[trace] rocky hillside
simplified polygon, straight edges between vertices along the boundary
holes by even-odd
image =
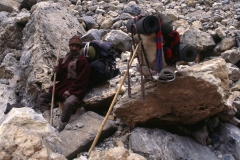
[[[16,159],[74,159],[78,160],[115,159],[139,160],[178,159],[207,159],[236,160],[240,159],[240,98],[240,4],[238,0],[141,0],[131,1],[123,0],[117,1],[107,0],[0,0],[0,7],[0,157],[5,160]],[[117,77],[89,91],[79,109],[72,117],[69,123],[63,131],[59,133],[55,128],[59,121],[60,111],[55,108],[53,127],[48,124],[36,108],[36,98],[38,94],[47,90],[52,84],[51,79],[61,37],[63,44],[60,50],[60,57],[64,56],[68,50],[68,39],[77,34],[86,42],[93,40],[105,40],[112,42],[117,51],[116,58],[120,73]],[[145,102],[141,98],[140,75],[137,69],[138,62],[135,58],[129,71],[132,95],[130,99],[126,91],[128,84],[126,80],[109,119],[104,127],[98,143],[89,156],[87,153],[95,137],[122,78],[126,71],[132,42],[131,34],[127,32],[126,25],[127,21],[140,14],[151,15],[158,12],[168,15],[172,20],[174,30],[178,31],[182,42],[193,46],[199,55],[195,62],[187,63],[176,63],[176,77],[174,81],[166,83],[152,81],[145,83]],[[3,114],[8,104],[19,104],[18,108],[14,108],[7,114]]]

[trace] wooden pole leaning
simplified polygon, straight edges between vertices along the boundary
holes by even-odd
[[[107,121],[111,111],[114,105],[118,95],[125,80],[128,72],[126,71],[121,81],[117,91],[112,102],[106,115],[102,123],[94,140],[88,152],[88,156],[90,156],[91,152],[94,148],[99,138],[104,126],[105,125]],[[139,45],[142,42],[140,41],[136,47],[130,61],[129,62],[129,67],[130,67],[132,63],[136,53],[138,49]]]
[[[54,103],[55,91],[56,77],[56,72],[54,72],[53,85],[52,94],[51,105],[50,120],[50,124],[53,125],[53,109]],[[58,64],[60,52],[62,44],[62,34],[61,36],[59,45],[58,52],[58,53],[55,66],[59,65]]]

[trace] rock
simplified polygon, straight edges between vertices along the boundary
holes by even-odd
[[[5,19],[1,22],[0,33],[0,51],[1,55],[6,49],[14,49],[21,50],[23,45],[22,39],[23,33],[23,27],[15,22],[15,19],[14,19],[11,17],[7,18],[3,18]],[[2,60],[2,54],[1,56],[0,63]],[[17,17],[16,19],[17,22]]]
[[[122,13],[124,14],[121,14],[119,18],[122,20],[127,20],[132,18],[132,16],[131,15],[127,13]]]
[[[190,26],[186,20],[182,19],[178,20],[173,22],[173,27],[176,29],[181,26]]]
[[[126,86],[125,88],[122,84],[119,94],[119,95],[123,95],[126,91]],[[120,84],[118,84],[116,88],[116,92],[120,86]]]
[[[141,95],[140,86],[137,86],[132,89],[132,98],[129,98],[126,92],[121,99],[114,107],[114,113],[116,117],[122,119],[127,124],[132,126],[141,125],[159,126],[183,123],[188,124],[194,123],[216,114],[222,111],[230,109],[231,108],[222,102],[226,102],[226,94],[228,90],[228,84],[229,84],[225,61],[223,59],[219,58],[187,68],[182,71],[183,75],[181,77],[177,77],[173,82],[167,83],[151,82],[145,84],[145,101],[141,102]]]
[[[224,97],[228,92],[229,86],[229,82],[228,73],[225,60],[221,58],[217,58],[207,61],[201,63],[187,68],[182,71],[187,75],[202,79],[207,81],[211,83],[216,85],[219,88],[217,89],[219,92]]]
[[[103,29],[98,29],[100,30],[96,29],[93,29],[89,30],[86,34],[82,36],[82,40],[85,42],[88,42],[94,40],[102,40],[102,39],[108,32],[107,30]]]
[[[125,13],[129,13],[131,15],[136,16],[140,14],[141,13],[141,9],[136,5],[132,5],[124,7],[123,12]]]
[[[238,81],[240,78],[240,69],[236,66],[230,63],[226,63],[228,64],[226,65],[228,70],[229,79],[233,81],[234,82]]]
[[[215,30],[218,36],[222,39],[224,39],[226,37],[226,33],[221,29],[223,28],[218,28]]]
[[[13,104],[14,102],[15,104],[19,97],[17,97],[18,88],[20,84],[19,83],[21,71],[19,70],[20,66],[18,60],[17,62],[16,50],[5,50],[8,51],[8,52],[4,58],[0,67],[0,78],[4,83],[4,80],[8,82],[6,83],[0,84],[0,91],[1,89],[0,96],[0,117],[2,117],[3,113],[3,112],[7,106],[7,103]]]
[[[221,151],[224,154],[229,154],[233,156],[235,160],[236,159],[239,159],[240,157],[239,153],[237,152],[239,149],[240,136],[240,132],[239,128],[231,124],[227,123],[225,123],[216,128],[215,131],[212,136],[212,141],[214,149]]]
[[[200,31],[199,29],[191,27],[188,31],[184,32],[184,33],[181,38],[181,42],[189,44],[196,48],[196,50],[202,52],[200,51],[205,51],[211,49],[213,49],[216,44],[215,43],[213,39],[210,34],[209,34],[205,32]]]
[[[92,88],[86,95],[83,100],[85,102],[80,106],[83,107],[88,110],[91,110],[96,112],[106,110],[108,109],[110,105],[115,94],[115,88],[112,88],[110,89],[109,83],[105,83],[95,88]]]
[[[192,24],[192,25],[200,30],[204,29],[203,28],[202,23],[199,21],[194,21]]]
[[[234,84],[234,85],[231,89],[232,92],[236,91],[240,91],[240,83],[236,83],[238,84]]]
[[[133,153],[130,151],[122,147],[117,147],[104,151],[93,151],[90,156],[88,160],[104,159],[105,160],[145,160],[147,159],[140,155],[139,154]]]
[[[220,46],[221,44],[220,49],[221,51],[225,51],[230,49],[234,46],[236,45],[236,40],[233,38],[224,38],[221,42]]]
[[[227,61],[225,62],[231,62],[229,63],[236,64],[240,59],[240,51],[239,51],[235,49],[231,49],[233,50],[228,50],[222,53],[221,52],[221,57]]]
[[[116,49],[122,52],[127,51],[129,51],[131,46],[131,39],[129,35],[121,31],[117,30],[113,30],[111,31],[105,36],[104,40],[108,41],[112,43],[113,43],[113,44],[115,48]]]
[[[88,150],[92,143],[98,131],[104,117],[101,116],[93,112],[90,112],[90,111],[83,114],[73,121],[69,122],[68,125],[71,126],[75,126],[80,123],[84,124],[81,128],[69,127],[60,132],[60,135],[62,143],[64,149],[62,153],[64,155],[69,159],[73,159],[80,152],[82,152]],[[117,129],[113,121],[108,120],[104,127],[100,137],[99,139],[100,141],[109,136]]]
[[[166,11],[165,11],[167,16],[169,16],[172,21],[177,21],[179,16],[178,12],[174,9],[166,9]]]
[[[113,18],[112,17],[109,17],[105,18],[105,19],[102,23],[100,27],[100,29],[110,29],[112,27],[113,23]]]
[[[67,160],[64,156],[60,154],[62,150],[61,145],[61,141],[58,134],[56,133],[54,128],[49,125],[40,114],[38,114],[31,109],[26,107],[22,108],[13,108],[6,116],[1,119],[0,124],[1,122],[0,131],[0,155],[2,159],[10,160],[11,159],[47,159],[52,160],[56,159],[63,160]]]
[[[196,2],[193,0],[185,0],[185,4],[186,3],[188,7],[195,7],[196,6]]]
[[[17,23],[22,25],[26,25],[30,17],[30,13],[29,12],[24,10],[23,12],[18,13],[16,17],[16,21]]]
[[[183,137],[173,134],[170,133],[160,129],[135,128],[131,134],[129,142],[130,148],[135,152],[141,155],[144,155],[144,157],[150,160],[163,159],[161,160],[176,159],[207,159],[216,160],[218,159],[216,155],[207,147],[200,144],[187,137]]]
[[[8,11],[6,12],[18,11],[20,9],[21,3],[19,1],[15,0],[1,0],[0,5],[0,11]]]
[[[84,16],[83,19],[86,25],[86,29],[89,30],[93,28],[96,28],[98,25],[95,21],[91,16]]]

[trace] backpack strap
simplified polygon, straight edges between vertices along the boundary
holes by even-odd
[[[87,42],[83,49],[83,55],[86,57],[88,57],[88,54],[90,42]]]

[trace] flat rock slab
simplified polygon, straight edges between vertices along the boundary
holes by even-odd
[[[212,141],[212,146],[217,150],[226,155],[230,155],[235,158],[232,159],[240,159],[240,152],[239,154],[240,146],[240,132],[239,128],[231,124],[227,123],[226,123],[219,126],[215,129],[215,131],[211,137]]]
[[[160,126],[178,124],[182,123],[185,124],[192,124],[231,108],[231,106],[225,104],[226,100],[226,92],[228,88],[229,81],[226,66],[226,62],[221,58],[210,60],[205,62],[188,68],[178,73],[175,80],[169,83],[153,82],[149,82],[145,84],[145,101],[142,103],[141,86],[132,87],[132,95],[131,99],[126,92],[114,107],[114,113],[116,117],[122,119],[127,124],[133,126],[143,125]]]
[[[97,134],[99,127],[100,127],[104,117],[101,116],[93,112],[90,111],[78,116],[77,119],[70,122],[68,124],[65,128],[60,134],[63,146],[63,152],[62,154],[69,159],[72,159],[76,157],[78,153],[85,151],[88,151],[94,139]],[[114,125],[114,121],[109,120],[105,125],[102,132],[100,137],[99,140],[100,141],[104,138],[109,136],[116,131],[117,127]],[[72,115],[75,116],[77,115]]]
[[[218,160],[217,156],[207,147],[202,145],[199,143],[188,137],[183,137],[176,135],[170,133],[160,129],[154,128],[156,129],[136,128],[135,128],[133,132],[131,134],[129,142],[130,147],[133,151],[134,152],[139,154],[143,156],[149,160],[170,160],[168,159],[179,160],[181,159],[188,160],[192,159],[197,160]]]
[[[186,124],[190,124],[195,123],[220,112],[228,108],[222,102],[222,97],[220,93],[218,93],[216,86],[210,83],[200,79],[193,77],[188,76],[186,77],[178,77],[174,82],[163,84],[165,83],[152,82],[145,85],[145,102],[141,102],[141,97],[140,86],[133,88],[132,92],[132,96],[130,99],[126,93],[119,102],[115,105],[114,110],[115,115],[126,123],[132,126],[141,125],[146,125],[159,126],[177,124],[182,123]]]

